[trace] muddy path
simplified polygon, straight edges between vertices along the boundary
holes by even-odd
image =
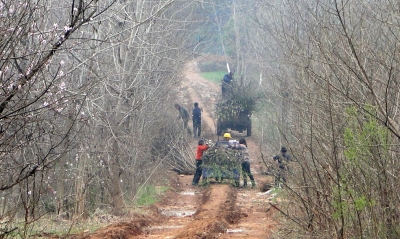
[[[193,175],[175,175],[171,180],[171,185],[172,190],[168,191],[164,198],[152,207],[152,216],[132,218],[132,220],[101,229],[96,233],[82,238],[171,238],[180,239],[185,238],[189,239],[196,238],[270,238],[276,227],[276,223],[274,219],[275,211],[270,205],[276,201],[266,191],[265,185],[272,184],[273,178],[262,173],[265,169],[257,142],[250,137],[246,137],[251,161],[251,169],[256,181],[256,188],[235,188],[228,179],[223,182],[211,182],[209,186],[205,187],[191,185]],[[215,122],[213,118],[214,107],[220,93],[220,86],[203,79],[198,72],[195,61],[187,66],[185,78],[180,90],[182,100],[190,111],[194,102],[198,102],[203,111],[202,116],[203,138],[216,140]],[[235,140],[245,136],[245,134],[234,131],[230,133]],[[198,139],[192,138],[189,147],[196,148]]]
[[[202,134],[204,138],[214,139],[216,136],[216,121],[214,116],[215,106],[217,101],[220,96],[220,86],[212,83],[208,81],[201,77],[197,66],[195,60],[186,65],[185,74],[185,78],[180,88],[179,96],[182,100],[184,104],[191,111],[193,108],[193,103],[198,101],[199,106],[202,110]]]

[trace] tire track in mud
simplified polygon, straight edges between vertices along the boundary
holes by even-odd
[[[160,215],[169,215],[159,222],[144,228],[141,234],[128,238],[141,238],[139,239],[160,238],[188,239],[199,238],[215,238],[225,232],[228,228],[230,223],[235,223],[239,221],[241,214],[235,210],[236,196],[236,190],[227,184],[219,184],[213,185],[207,188],[198,187],[194,187],[190,184],[192,177],[187,175],[177,177],[175,184],[178,187],[175,192],[169,194],[164,201],[160,202],[156,206]],[[194,214],[185,214],[189,208],[197,210]]]
[[[209,188],[203,192],[203,201],[201,206],[198,211],[194,216],[194,220],[191,222],[177,234],[174,238],[179,239],[204,238],[214,238],[218,235],[224,233],[227,229],[229,224],[229,220],[238,222],[240,215],[234,211],[235,207],[235,201],[236,197],[235,192],[229,185],[216,185]]]

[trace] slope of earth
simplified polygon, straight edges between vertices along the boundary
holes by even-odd
[[[276,226],[274,219],[275,210],[271,207],[272,197],[266,192],[267,186],[273,182],[273,178],[261,173],[265,167],[262,162],[258,144],[250,137],[246,137],[251,160],[251,169],[256,181],[256,188],[234,188],[228,180],[221,182],[211,182],[209,186],[205,187],[191,185],[193,175],[176,175],[171,181],[171,189],[164,198],[153,207],[149,216],[144,217],[136,216],[124,222],[105,227],[93,234],[82,236],[77,238],[177,238],[270,238]],[[215,104],[220,94],[220,86],[203,79],[198,72],[195,61],[187,65],[186,78],[180,89],[181,99],[187,107],[197,101],[203,110],[202,116],[203,124],[203,138],[216,140],[215,129],[215,121],[212,116]],[[239,133],[234,130],[231,134],[234,139],[245,137],[245,133]],[[191,139],[190,146],[195,151],[198,139]]]

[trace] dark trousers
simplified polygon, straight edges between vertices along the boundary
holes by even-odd
[[[222,93],[223,98],[224,97],[229,96],[232,92],[232,87],[229,83],[223,82],[222,83],[221,89]]]
[[[245,187],[247,184],[247,176],[249,177],[252,183],[252,186],[255,186],[255,181],[250,169],[250,162],[245,161],[245,162],[242,163],[242,169],[244,185]]]
[[[287,172],[286,168],[282,167],[279,167],[277,173],[276,171],[275,180],[275,186],[281,186],[282,183],[286,183],[286,176]]]
[[[183,124],[184,130],[185,128],[190,135],[191,133],[191,131],[189,127],[188,126],[188,121],[190,120],[186,119],[183,119]]]
[[[222,92],[222,96],[225,97],[228,95],[227,88],[226,90],[227,87],[223,85],[222,85],[221,90]]]
[[[199,182],[200,178],[202,174],[202,160],[196,160],[196,171],[194,175],[192,183],[193,185],[197,185]]]
[[[194,137],[198,136],[199,138],[201,134],[201,122],[197,122],[193,121],[193,129]]]

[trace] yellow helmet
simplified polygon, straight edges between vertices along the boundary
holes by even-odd
[[[230,133],[226,133],[222,136],[225,138],[231,138],[231,137]]]

